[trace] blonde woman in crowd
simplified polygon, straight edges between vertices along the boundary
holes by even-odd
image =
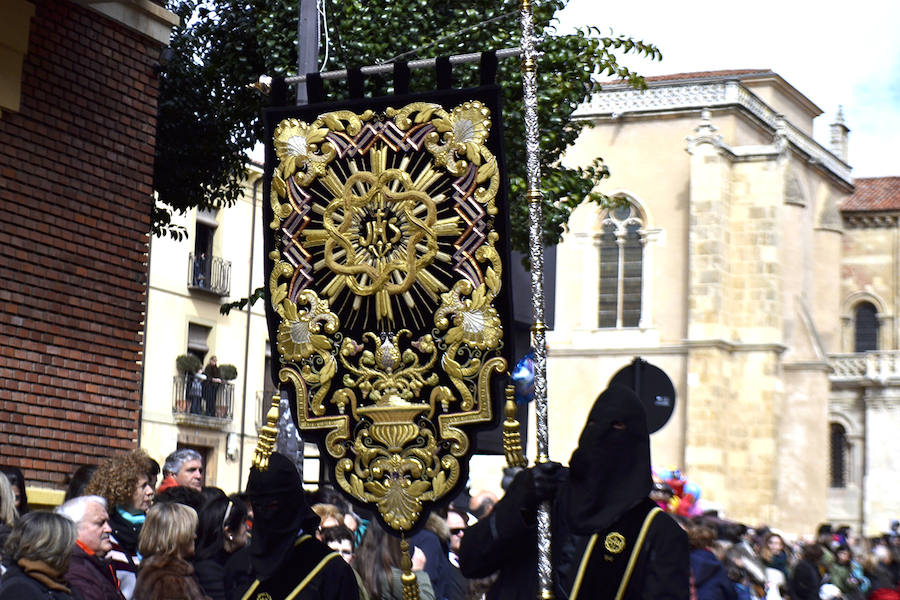
[[[322,530],[328,528],[344,524],[344,515],[338,507],[332,504],[320,503],[312,505],[311,509],[320,519],[320,523],[316,533],[317,539],[322,540]]]
[[[176,503],[160,502],[149,510],[139,538],[139,551],[143,558],[134,596],[134,600],[208,600],[195,576],[193,566],[188,562],[194,555],[194,543],[198,520],[197,513],[190,507]]]

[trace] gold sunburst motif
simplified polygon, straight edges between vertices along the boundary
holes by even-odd
[[[322,431],[324,455],[334,462],[334,479],[345,493],[376,508],[383,523],[400,532],[414,529],[431,504],[444,498],[460,481],[470,448],[467,426],[492,420],[491,380],[504,369],[502,320],[495,304],[501,289],[502,264],[496,248],[499,236],[493,229],[500,178],[497,161],[486,146],[491,130],[491,113],[483,103],[470,100],[448,110],[435,103],[415,103],[378,112],[336,111],[319,115],[313,122],[285,118],[275,129],[273,143],[279,163],[271,178],[272,229],[276,232],[268,287],[275,315],[281,381],[292,387],[298,426],[305,432]]]
[[[407,172],[397,169],[390,169],[379,174],[360,172],[351,175],[343,185],[341,196],[332,201],[325,210],[322,230],[311,230],[306,233],[307,245],[314,246],[324,238],[324,265],[336,275],[323,292],[330,298],[336,298],[346,287],[354,296],[376,296],[376,317],[380,320],[394,321],[389,296],[407,293],[417,279],[432,295],[445,288],[439,281],[425,274],[438,252],[437,236],[458,233],[457,218],[437,223],[435,202],[429,195],[415,186]]]

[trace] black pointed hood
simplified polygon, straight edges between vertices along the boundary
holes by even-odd
[[[282,559],[289,555],[289,551],[301,530],[310,533],[314,532],[318,519],[308,506],[302,488],[302,483],[296,468],[288,458],[278,453],[270,455],[268,467],[264,472],[255,467],[251,468],[248,481],[247,490],[254,511],[253,530],[249,552],[251,564],[256,577],[261,580],[268,579],[278,571]]]
[[[652,486],[649,436],[645,412],[636,394],[629,388],[619,385],[612,385],[597,398],[589,414],[587,422],[570,461],[569,477],[561,492],[561,498],[570,529],[578,534],[589,534],[606,528],[629,509],[648,497]]]

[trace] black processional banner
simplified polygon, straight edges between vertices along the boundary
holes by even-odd
[[[268,109],[264,115],[267,141],[265,166],[267,313],[270,335],[279,354],[272,373],[292,405],[294,421],[305,439],[317,440],[333,481],[355,503],[368,507],[387,527],[401,534],[421,527],[432,505],[448,502],[466,481],[475,430],[496,427],[511,345],[503,343],[511,321],[508,275],[508,217],[499,87],[491,83],[470,89],[441,89],[429,92]],[[444,60],[437,81],[449,81],[449,61]],[[482,59],[482,84],[496,57]],[[350,83],[351,90],[361,89],[358,70]]]

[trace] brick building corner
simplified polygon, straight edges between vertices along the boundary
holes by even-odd
[[[9,0],[0,9],[0,28],[11,30],[0,37],[0,88],[0,288],[0,465],[21,467],[28,483],[30,502],[42,505],[60,500],[67,476],[82,464],[96,464],[112,453],[136,448],[139,424],[143,326],[147,291],[147,255],[153,194],[152,183],[157,107],[157,67],[160,54],[178,18],[149,0],[95,3],[90,0]]]

